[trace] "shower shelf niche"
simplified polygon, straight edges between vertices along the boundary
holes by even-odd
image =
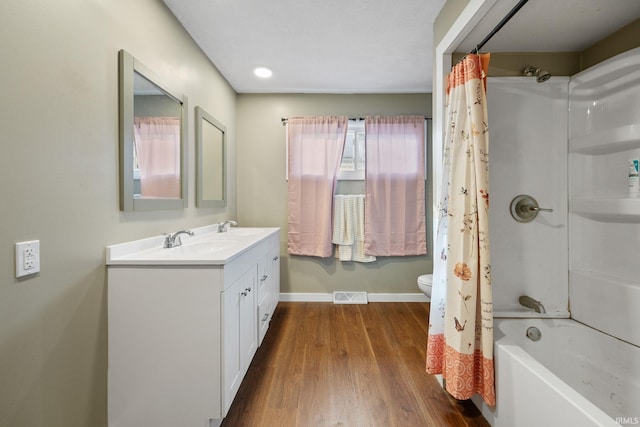
[[[640,148],[640,124],[630,124],[610,129],[577,136],[570,139],[569,144],[569,148],[571,152],[588,155],[601,155],[608,154]]]
[[[589,326],[636,345],[640,342],[640,333],[630,325],[637,325],[640,302],[640,268],[637,245],[640,240],[640,199],[629,194],[628,165],[629,159],[640,157],[640,48],[635,48],[600,63],[571,77],[569,97],[569,248],[569,297],[572,318]]]
[[[640,199],[632,198],[600,198],[594,197],[592,198],[577,198],[571,199],[569,208],[571,213],[595,220],[618,222],[640,222]]]

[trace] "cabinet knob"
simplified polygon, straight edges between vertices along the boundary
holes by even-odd
[[[241,292],[242,297],[243,296],[247,296],[247,292]]]
[[[249,287],[250,288],[245,288],[245,291],[248,292],[246,293],[251,292],[251,288]]]
[[[263,275],[261,279],[261,281],[265,281],[268,277],[267,275]]]
[[[270,314],[266,313],[265,314],[263,317],[262,321],[264,322],[268,319],[269,315]]]
[[[277,261],[279,258],[279,256],[275,256],[273,259],[273,261]]]

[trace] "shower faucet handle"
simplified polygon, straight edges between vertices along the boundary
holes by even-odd
[[[531,211],[540,212],[553,212],[553,209],[549,208],[541,208],[537,206],[529,206],[529,208],[527,208]]]
[[[530,222],[535,219],[539,212],[553,212],[553,209],[539,207],[538,203],[532,196],[526,195],[519,195],[513,199],[510,205],[510,211],[512,216],[516,221],[524,223]]]

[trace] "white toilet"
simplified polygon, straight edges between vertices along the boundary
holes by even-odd
[[[430,301],[431,295],[433,278],[433,274],[426,274],[418,277],[417,284],[418,282],[418,286]]]

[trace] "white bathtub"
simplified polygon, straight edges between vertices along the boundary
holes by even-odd
[[[497,402],[495,411],[485,405],[478,399],[473,400],[493,427],[590,426],[640,425],[640,348],[602,333],[573,320],[565,319],[496,319],[494,324]],[[537,343],[526,337],[526,329],[532,326],[537,327],[543,335]]]

